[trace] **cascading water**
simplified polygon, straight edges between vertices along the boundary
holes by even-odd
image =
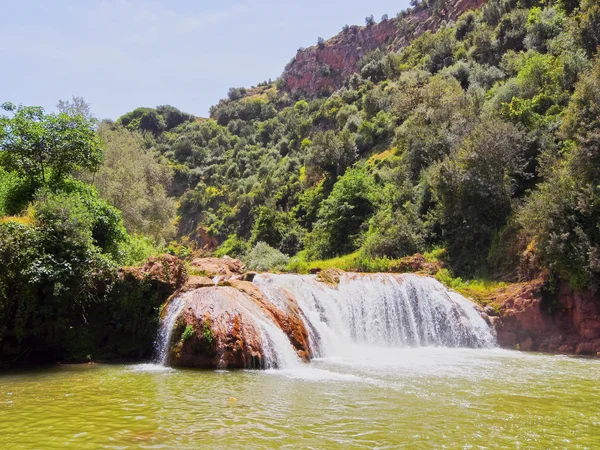
[[[242,314],[246,319],[258,332],[262,346],[263,359],[260,367],[249,364],[248,368],[260,368],[268,369],[299,366],[301,363],[288,338],[267,313],[256,304],[252,299],[236,289],[229,287],[221,286],[202,290],[201,299],[208,305],[213,305],[211,309],[213,313],[218,309],[232,315]],[[162,318],[157,338],[155,343],[156,363],[163,365],[169,364],[169,353],[173,332],[177,321],[185,307],[192,305],[197,298],[195,292],[191,291],[180,295],[172,299],[167,306]],[[217,368],[223,368],[227,366],[220,355]]]
[[[211,317],[209,324],[218,334],[217,357],[211,367],[227,368],[231,362],[231,352],[244,347],[250,356],[240,362],[246,368],[289,368],[300,366],[300,356],[312,353],[315,357],[333,357],[355,355],[359,352],[377,347],[461,347],[482,348],[495,346],[495,340],[490,328],[476,310],[473,303],[456,293],[450,291],[434,279],[411,274],[400,275],[384,274],[343,274],[337,286],[328,285],[309,275],[279,275],[266,274],[255,276],[254,285],[206,287],[186,292],[172,300],[164,313],[156,344],[159,364],[169,364],[169,347],[172,342],[172,334],[178,319],[185,309],[188,319],[195,317],[202,324],[206,324],[204,317]],[[293,337],[294,331],[289,330],[290,320],[296,320],[302,331]],[[302,338],[306,344],[297,344]]]
[[[169,347],[173,330],[176,320],[184,306],[184,302],[181,297],[176,297],[166,305],[166,310],[162,319],[157,337],[155,342],[156,362],[165,366],[168,363]]]
[[[316,280],[315,276],[285,275],[260,275],[255,278],[255,282],[272,302],[276,303],[278,298],[286,295],[284,289],[292,293],[303,313],[314,353],[318,356],[335,356],[348,351],[350,347],[358,345],[397,347],[437,346],[442,347],[495,347],[495,339],[489,327],[475,309],[473,304],[459,294],[449,291],[434,279],[409,274],[405,275],[375,274],[369,275],[342,275],[338,287],[334,288]]]

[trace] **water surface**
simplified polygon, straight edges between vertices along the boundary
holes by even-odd
[[[78,365],[0,374],[0,448],[211,448],[579,448],[598,448],[600,441],[600,360],[521,353],[492,349],[445,349],[441,348],[397,349],[353,346],[335,358],[324,358],[307,365],[284,370],[217,372],[170,369],[153,365]]]

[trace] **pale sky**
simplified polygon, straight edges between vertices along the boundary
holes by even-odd
[[[8,101],[18,104],[37,105],[53,111],[59,99],[70,99],[72,95],[81,96],[92,105],[92,110],[97,117],[115,119],[136,107],[169,104],[199,116],[207,116],[209,107],[225,96],[229,87],[250,86],[271,78],[276,79],[299,47],[314,45],[320,35],[327,39],[340,31],[345,24],[364,24],[365,16],[373,14],[377,20],[386,12],[391,17],[408,6],[409,0],[372,0],[368,2],[355,0],[237,0],[223,1],[183,0],[165,1],[125,0],[0,0],[0,103]]]

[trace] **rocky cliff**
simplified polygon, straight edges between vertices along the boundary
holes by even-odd
[[[445,23],[455,20],[466,11],[480,7],[486,0],[449,0],[446,8],[415,7],[405,17],[383,20],[379,23],[364,27],[354,26],[349,27],[323,44],[304,49],[300,49],[286,68],[283,75],[284,89],[289,92],[299,92],[309,96],[338,89],[347,77],[358,71],[358,63],[364,55],[379,48],[386,51],[397,51],[406,46],[414,39],[429,30],[434,31]]]
[[[497,297],[495,303],[499,312],[498,316],[490,318],[497,332],[498,343],[505,348],[516,348],[526,351],[537,351],[557,353],[596,355],[600,350],[600,302],[598,293],[591,291],[574,291],[564,282],[553,295],[544,292],[544,281],[540,279],[533,282],[511,285]]]

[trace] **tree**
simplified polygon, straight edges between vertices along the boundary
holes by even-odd
[[[8,170],[13,170],[37,183],[58,182],[68,175],[83,169],[96,171],[102,160],[102,147],[94,130],[94,121],[80,113],[70,112],[62,112],[58,114],[46,114],[43,108],[18,106],[6,102],[1,108],[12,114],[12,117],[0,116],[0,164]]]
[[[82,97],[73,96],[71,101],[67,101],[59,100],[57,106],[58,112],[73,115],[80,115],[90,120],[95,121],[97,120],[93,115],[91,111],[91,105],[85,101]]]
[[[159,159],[151,152],[144,149],[142,137],[137,133],[131,132],[121,127],[101,123],[98,132],[106,149],[104,165],[94,174],[82,174],[82,178],[95,185],[103,198],[122,211],[124,224],[129,232],[149,234],[158,241],[170,238],[174,232],[173,225],[176,210],[175,201],[167,196],[167,191],[172,179],[172,171],[164,160]]]
[[[309,244],[310,252],[321,257],[329,257],[349,253],[357,249],[360,244],[360,238],[366,227],[367,222],[376,209],[376,204],[378,200],[378,189],[373,179],[364,168],[354,168],[348,170],[335,184],[330,195],[321,205],[318,215],[318,223],[309,238]]]
[[[339,176],[343,174],[347,167],[354,163],[357,157],[357,149],[350,132],[342,132],[337,135],[332,131],[326,131],[328,132],[315,134],[305,162],[307,181],[311,184],[316,183],[323,175],[327,175],[333,182]]]
[[[444,230],[448,252],[452,266],[459,274],[473,275],[483,267],[493,233],[503,227],[511,210],[511,200],[516,176],[520,175],[524,165],[523,156],[525,148],[525,136],[515,125],[492,118],[488,118],[479,123],[466,138],[457,153],[446,159],[431,170],[430,178],[435,198],[442,209]]]
[[[375,19],[373,15],[370,15],[365,18],[365,20],[366,26],[369,27],[375,24]]]
[[[544,170],[544,179],[519,211],[518,218],[522,226],[522,235],[526,237],[537,257],[559,277],[570,282],[571,286],[578,289],[595,288],[600,285],[600,209],[600,196],[598,192],[600,180],[600,63],[597,59],[593,70],[581,77],[566,111],[562,129],[563,136],[570,141],[564,158]]]
[[[322,37],[318,37],[317,44],[319,48],[324,48],[325,44],[325,39]]]

